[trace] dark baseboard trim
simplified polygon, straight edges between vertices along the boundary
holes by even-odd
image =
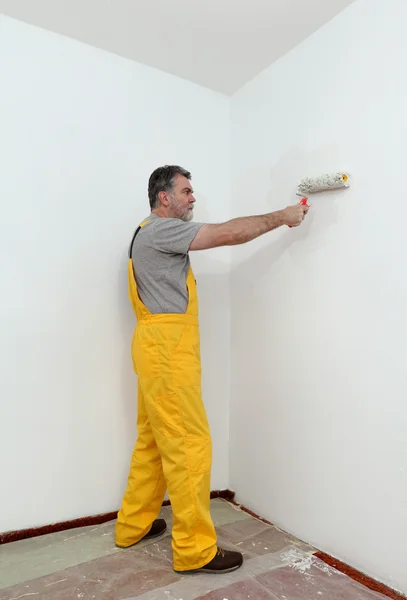
[[[73,520],[47,525],[39,527],[2,533],[0,533],[0,545],[40,536],[48,534],[77,528],[102,524],[109,521],[117,519],[117,511],[106,513],[93,516],[80,518]],[[211,491],[211,499],[221,498],[228,501],[233,502],[235,494],[229,490]],[[163,503],[163,507],[170,505],[170,501],[168,500]]]
[[[109,513],[105,513],[98,515],[71,520],[38,527],[8,532],[0,534],[0,545],[49,534],[82,527],[101,524],[117,518],[117,511]]]
[[[371,590],[382,594],[394,600],[405,600],[406,596],[379,582],[344,563],[322,552],[318,552],[314,555],[327,564],[332,567]]]
[[[328,565],[334,568],[338,571],[346,575],[355,581],[371,590],[382,594],[394,600],[406,600],[406,596],[401,593],[396,591],[389,587],[366,575],[344,563],[322,552],[316,551],[314,556]],[[269,525],[273,525],[273,524],[240,504],[233,500],[228,500],[232,503],[251,516]]]

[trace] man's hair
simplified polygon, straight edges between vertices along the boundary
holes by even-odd
[[[191,173],[179,166],[173,165],[166,165],[156,169],[150,176],[148,186],[148,193],[151,210],[158,208],[159,202],[158,194],[163,191],[168,193],[172,193],[174,186],[174,180],[177,175],[181,175],[185,177],[189,180],[191,179]]]

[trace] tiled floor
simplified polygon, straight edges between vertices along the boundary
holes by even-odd
[[[121,551],[114,546],[114,521],[102,525],[53,534],[0,546],[0,600],[72,600],[76,599],[91,600],[204,600],[384,600],[385,596],[371,591],[317,559],[312,548],[273,527],[266,525],[222,500],[213,500],[212,512],[219,536],[219,544],[225,547],[242,551],[245,557],[244,567],[229,575],[178,575],[172,569],[170,533],[157,541],[143,542],[133,548]],[[164,508],[162,514],[171,529],[171,509]]]

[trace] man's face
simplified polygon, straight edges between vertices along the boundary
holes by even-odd
[[[168,195],[169,200],[170,216],[173,218],[178,218],[184,221],[190,221],[193,217],[193,208],[195,200],[191,183],[187,178],[181,175],[177,175],[174,181],[174,188],[172,194]]]

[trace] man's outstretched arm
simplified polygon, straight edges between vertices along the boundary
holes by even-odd
[[[227,246],[243,244],[253,240],[258,237],[279,227],[284,225],[295,227],[300,225],[308,211],[308,207],[301,204],[290,206],[285,209],[262,215],[236,218],[220,224],[206,224],[201,227],[197,233],[189,248],[191,251],[208,249],[223,246]]]

